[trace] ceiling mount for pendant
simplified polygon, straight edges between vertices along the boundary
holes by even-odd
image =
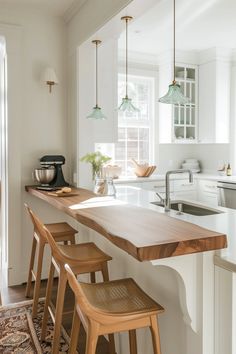
[[[96,103],[90,115],[89,115],[85,118],[96,120],[102,120],[106,119],[106,117],[103,113],[101,109],[98,104],[98,47],[102,42],[101,40],[95,39],[97,40],[92,40],[92,43],[95,44],[96,51],[95,52],[95,64],[96,62],[95,71],[95,91]]]
[[[175,49],[176,51],[175,44],[175,21],[176,23],[175,14],[175,0],[173,0],[173,79],[172,84],[169,85],[169,88],[167,94],[160,98],[159,102],[167,104],[176,104],[183,105],[188,104],[190,103],[190,99],[184,95],[181,91],[180,85],[176,83],[175,72]]]
[[[126,41],[125,60],[126,64],[125,65],[125,97],[122,98],[122,102],[118,109],[119,111],[124,112],[137,113],[141,111],[132,104],[132,100],[128,95],[128,22],[132,20],[134,18],[131,16],[124,16],[120,18],[122,19],[120,20],[125,21],[126,29]]]

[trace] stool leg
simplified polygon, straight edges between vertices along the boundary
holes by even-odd
[[[109,281],[109,277],[108,268],[107,262],[104,262],[102,265],[102,273],[104,282],[107,281]]]
[[[87,336],[86,341],[86,350],[85,354],[94,354],[96,353],[96,349],[98,337],[98,333],[99,325],[95,323],[91,323],[91,324],[88,328]]]
[[[136,334],[136,330],[130,330],[129,333],[129,340],[130,350],[130,354],[137,354],[137,343]]]
[[[66,272],[64,269],[60,269],[59,278],[59,282],[58,286],[57,297],[55,315],[54,333],[53,337],[52,354],[58,354],[59,351],[58,346],[59,348],[61,330],[62,316],[64,304],[64,299],[66,286],[67,280]]]
[[[115,345],[114,334],[110,334],[108,335],[109,341],[109,354],[116,354],[115,347]]]
[[[91,272],[90,275],[90,279],[91,283],[96,283],[96,277],[95,272]]]
[[[39,246],[38,259],[36,275],[34,290],[33,301],[32,314],[32,318],[35,318],[37,315],[38,302],[40,293],[41,278],[42,268],[43,257],[45,244],[40,241],[39,242]]]
[[[35,256],[36,250],[37,241],[36,241],[35,237],[33,237],[32,246],[30,261],[28,277],[27,283],[25,296],[27,297],[31,297],[30,296],[32,281],[32,271],[34,267]]]
[[[76,243],[75,240],[75,235],[74,233],[71,237],[70,242],[71,244],[75,244]]]
[[[115,349],[115,345],[114,334],[110,334],[108,335],[109,341],[109,354],[114,354],[116,353]],[[109,281],[109,275],[107,262],[106,262],[105,263],[104,262],[102,266],[102,270],[103,280],[105,281]]]
[[[157,317],[158,316],[154,315],[150,317],[151,323],[151,324],[150,328],[152,336],[153,346],[154,354],[161,354],[160,339],[158,324]]]
[[[51,298],[51,294],[52,290],[53,282],[55,267],[53,263],[51,262],[49,274],[47,285],[45,302],[43,319],[42,321],[41,336],[41,340],[45,340],[47,324],[49,311],[48,312],[48,308]]]
[[[70,340],[69,354],[73,354],[77,352],[76,351],[78,341],[80,325],[80,321],[75,305],[74,312],[72,326]]]

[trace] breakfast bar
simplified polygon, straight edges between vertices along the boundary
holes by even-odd
[[[43,200],[69,215],[82,224],[101,234],[118,247],[130,254],[139,261],[144,261],[176,256],[225,248],[227,245],[226,235],[197,226],[184,221],[175,219],[163,214],[147,209],[124,203],[118,199],[102,197],[97,197],[93,192],[79,188],[73,188],[71,193],[62,196],[52,195],[52,193],[40,190],[33,187],[26,187],[27,192]]]

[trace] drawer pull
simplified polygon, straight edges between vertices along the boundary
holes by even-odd
[[[180,185],[184,187],[187,186],[193,186],[195,184],[193,183],[184,183]]]
[[[205,185],[206,188],[212,189],[216,189],[216,186],[214,185]]]

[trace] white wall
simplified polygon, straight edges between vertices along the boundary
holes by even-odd
[[[27,184],[32,184],[31,172],[38,164],[38,158],[45,154],[64,154],[67,158],[67,143],[66,139],[67,133],[66,88],[66,37],[65,26],[61,20],[39,11],[29,6],[13,6],[1,4],[0,21],[0,29],[3,35],[7,34],[6,40],[8,60],[8,92],[9,114],[8,124],[9,134],[9,157],[8,161],[9,179],[9,270],[9,283],[13,285],[24,281],[29,258],[29,252],[31,245],[32,234],[31,226],[23,208],[23,203],[26,199],[34,210],[44,217],[44,221],[59,219],[59,214],[53,210],[49,213],[45,209],[45,204],[38,201],[26,195],[23,188]],[[59,79],[59,85],[53,88],[53,93],[49,94],[47,86],[40,82],[40,75],[46,65],[54,67]]]
[[[157,173],[164,173],[168,170],[173,169],[180,168],[182,163],[184,159],[189,158],[197,158],[200,162],[202,172],[216,174],[218,168],[221,163],[225,163],[232,162],[229,160],[230,156],[230,144],[159,144],[159,162],[157,168]]]
[[[68,121],[70,129],[69,130],[69,146],[71,159],[70,163],[71,167],[70,176],[72,180],[74,174],[78,174],[78,158],[79,144],[76,137],[79,135],[77,122],[79,114],[78,99],[78,65],[79,63],[77,55],[78,47],[89,38],[110,19],[120,11],[133,0],[115,0],[117,1],[103,0],[96,1],[92,0],[87,0],[81,7],[79,11],[67,25],[68,51],[68,69],[67,73],[69,78],[68,93],[67,97],[68,99]]]

